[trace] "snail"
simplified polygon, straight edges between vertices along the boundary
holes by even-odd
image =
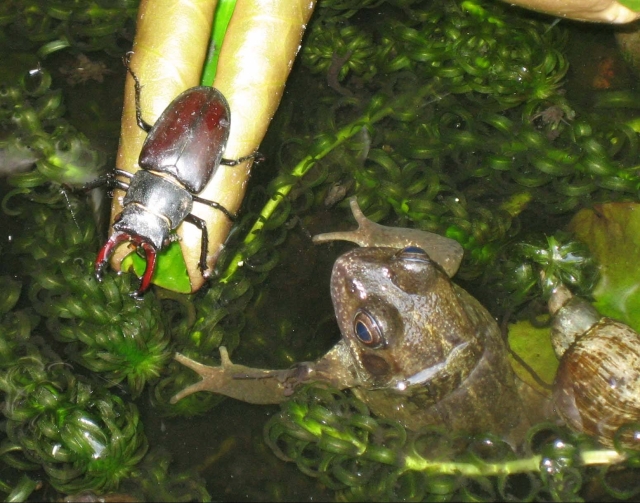
[[[640,335],[627,325],[607,317],[601,317],[595,308],[584,299],[575,296],[562,284],[554,290],[548,302],[549,311],[552,316],[551,338],[554,349],[560,361],[553,387],[553,400],[557,414],[572,429],[593,436],[604,446],[613,447],[615,433],[622,424],[640,421]],[[630,430],[621,434],[622,445],[638,445],[638,439],[634,439],[634,433]]]

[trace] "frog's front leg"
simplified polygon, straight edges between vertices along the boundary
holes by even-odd
[[[193,370],[203,378],[179,392],[171,398],[171,403],[175,403],[186,396],[199,391],[207,391],[221,394],[247,402],[257,404],[270,404],[282,402],[291,395],[295,387],[305,381],[309,380],[315,372],[315,363],[302,363],[285,370],[269,370],[257,369],[232,363],[225,347],[220,346],[221,366],[207,366],[197,362],[179,353],[174,356],[175,360]]]

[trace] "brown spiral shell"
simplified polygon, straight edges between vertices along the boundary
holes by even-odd
[[[628,326],[620,322],[607,318],[601,318],[574,342],[568,348],[561,359],[554,385],[554,396],[557,413],[573,429],[594,436],[605,446],[612,446],[616,430],[625,423],[640,421],[640,335]],[[638,446],[629,432],[629,438],[622,438],[624,444]]]

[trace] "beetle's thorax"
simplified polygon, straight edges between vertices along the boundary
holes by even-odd
[[[162,249],[169,238],[171,231],[177,228],[191,211],[193,202],[191,194],[184,188],[175,183],[168,177],[161,177],[150,171],[140,170],[133,177],[129,188],[123,200],[123,209],[114,225],[114,230],[138,235],[146,239],[158,250]]]

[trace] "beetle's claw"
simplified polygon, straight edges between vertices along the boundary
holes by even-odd
[[[103,271],[108,261],[116,246],[123,241],[127,240],[130,236],[124,233],[114,233],[107,241],[100,250],[96,258],[95,265],[95,275],[98,281],[101,281],[102,277]]]
[[[136,292],[133,293],[137,296],[140,296],[149,288],[154,271],[155,273],[156,259],[157,256],[155,247],[151,243],[144,241],[138,244],[145,251],[146,261],[146,267],[141,280],[140,286]]]
[[[126,232],[114,232],[98,253],[95,263],[95,275],[99,282],[102,278],[102,273],[111,255],[116,247],[121,243],[125,241],[130,241],[135,245],[141,247],[145,252],[147,264],[138,289],[130,295],[137,299],[141,298],[145,291],[149,288],[156,264],[156,250],[153,245],[139,236],[130,234]]]

